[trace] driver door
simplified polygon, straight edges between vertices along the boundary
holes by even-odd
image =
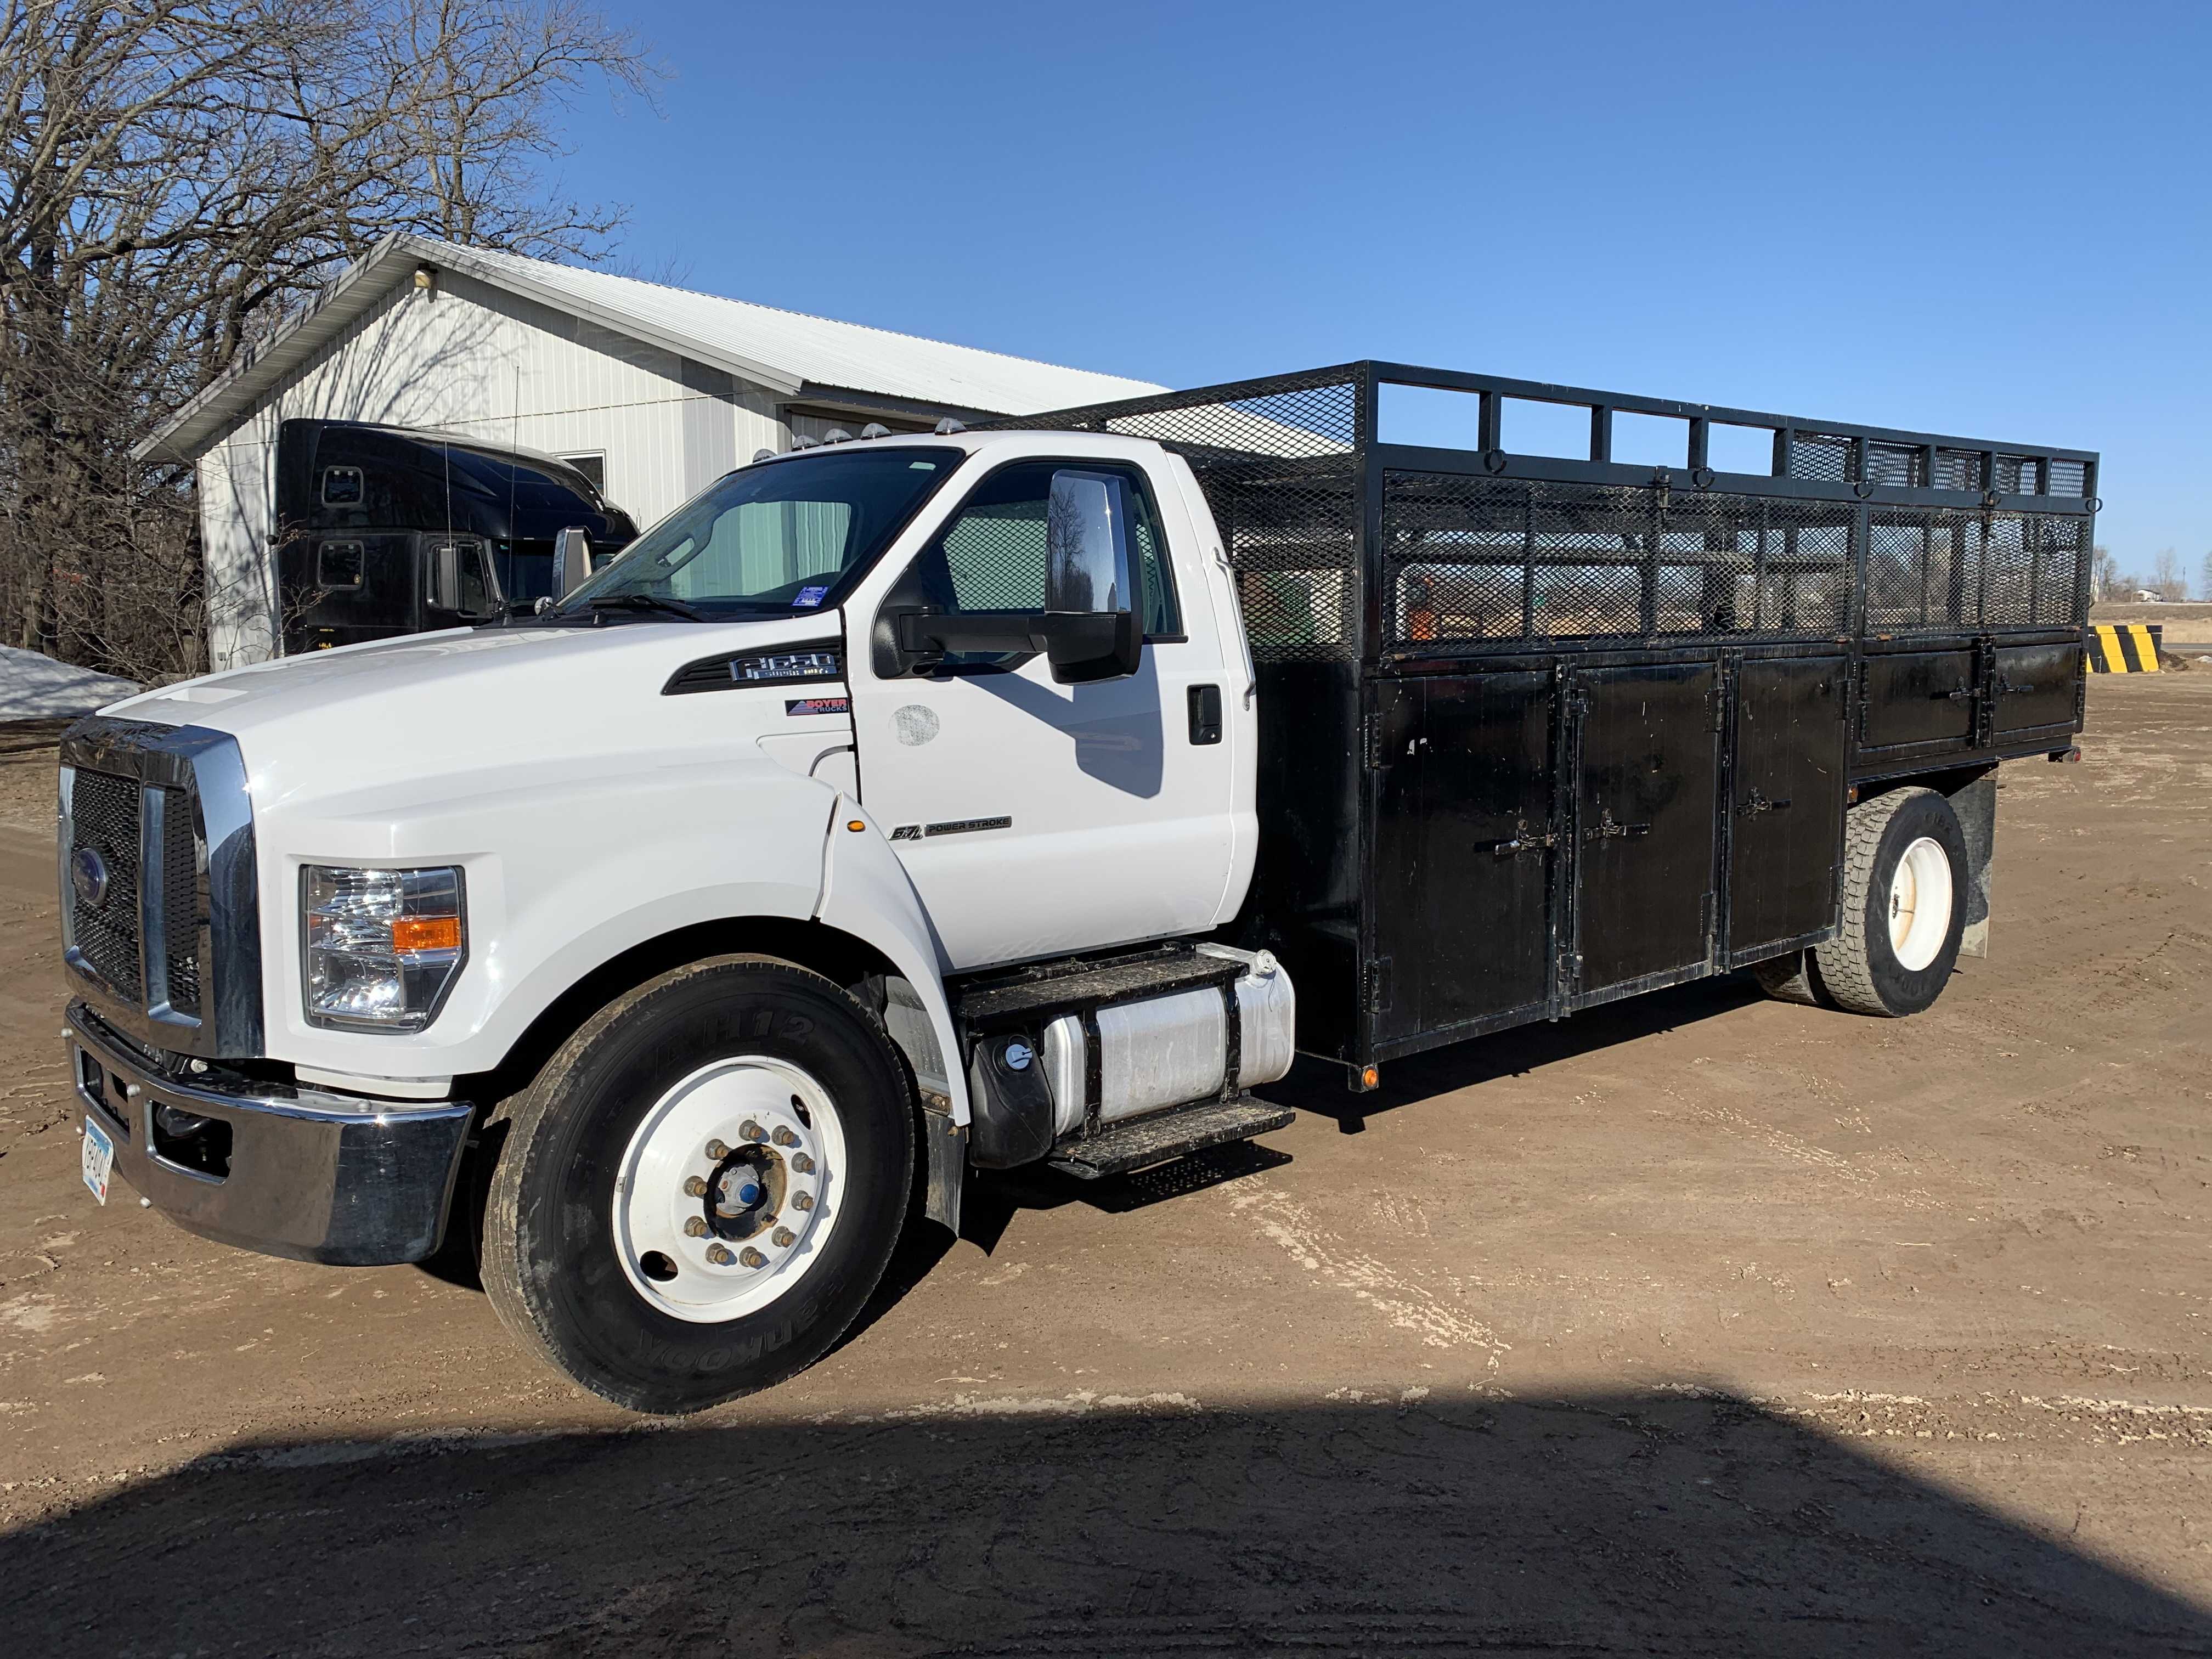
[[[1191,719],[1193,686],[1224,684],[1220,648],[1211,625],[1185,635],[1158,500],[1181,504],[1171,489],[1154,490],[1141,466],[1073,459],[1014,462],[987,476],[894,584],[875,617],[854,616],[849,669],[862,799],[914,881],[953,969],[965,969],[1204,930],[1214,923],[1228,880],[1234,840],[1229,751]],[[897,645],[897,616],[918,608],[951,613],[1045,610],[1048,521],[1055,471],[1125,477],[1133,549],[1143,568],[1144,639],[1136,673],[1080,684],[1057,684],[1044,653],[965,653],[918,665]]]

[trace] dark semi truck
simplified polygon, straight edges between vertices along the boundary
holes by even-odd
[[[1367,361],[1008,422],[1155,438],[1188,459],[1203,487],[1241,598],[1261,703],[1257,871],[1231,939],[1276,952],[1300,986],[1299,1048],[1341,1060],[1361,1090],[1395,1057],[1714,974],[1749,967],[1771,994],[1871,1014],[1909,1014],[1935,1000],[1960,955],[1987,952],[1998,765],[2008,759],[2077,759],[2098,457],[2091,452],[1874,428]],[[1567,411],[1571,453],[1523,453],[1515,433]],[[1635,419],[1638,459],[1615,459],[1614,430]]]
[[[556,544],[563,530],[582,530],[594,561],[611,556],[635,536],[635,526],[575,465],[548,455],[447,432],[341,421],[293,419],[280,426],[276,498],[282,647],[284,654],[477,623],[562,593]]]

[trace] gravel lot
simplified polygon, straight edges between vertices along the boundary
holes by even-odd
[[[786,1389],[672,1426],[620,1418],[511,1349],[480,1295],[410,1269],[321,1270],[201,1243],[131,1200],[96,1207],[82,1188],[58,1052],[53,861],[34,757],[6,757],[0,848],[0,1612],[21,1653],[1381,1654],[2212,1653],[2212,672],[2096,680],[2084,764],[2006,769],[1993,945],[1922,1018],[1881,1023],[1763,1001],[1738,980],[1710,982],[1388,1067],[1382,1095],[1352,1098],[1329,1076],[1293,1078],[1280,1097],[1305,1109],[1261,1152],[1103,1189],[1041,1176],[980,1189],[965,1239],[912,1253],[863,1329]]]

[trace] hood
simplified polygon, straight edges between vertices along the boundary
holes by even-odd
[[[730,747],[757,752],[759,736],[786,728],[788,686],[680,696],[663,695],[672,675],[700,659],[842,636],[842,615],[836,613],[713,624],[629,620],[599,627],[512,626],[416,635],[286,658],[184,683],[111,705],[101,712],[118,717],[222,730],[238,738],[258,810],[342,795],[413,803],[497,785],[494,780],[549,764],[610,776],[672,756],[691,763]]]

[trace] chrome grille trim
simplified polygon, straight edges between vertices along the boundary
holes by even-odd
[[[254,826],[242,758],[234,737],[207,729],[93,716],[72,725],[62,738],[58,852],[65,960],[79,992],[118,1029],[159,1050],[214,1058],[254,1058],[264,1052]],[[135,986],[113,984],[82,946],[70,864],[76,842],[76,810],[78,780],[86,775],[126,781],[137,791]],[[171,889],[189,879],[191,891]]]

